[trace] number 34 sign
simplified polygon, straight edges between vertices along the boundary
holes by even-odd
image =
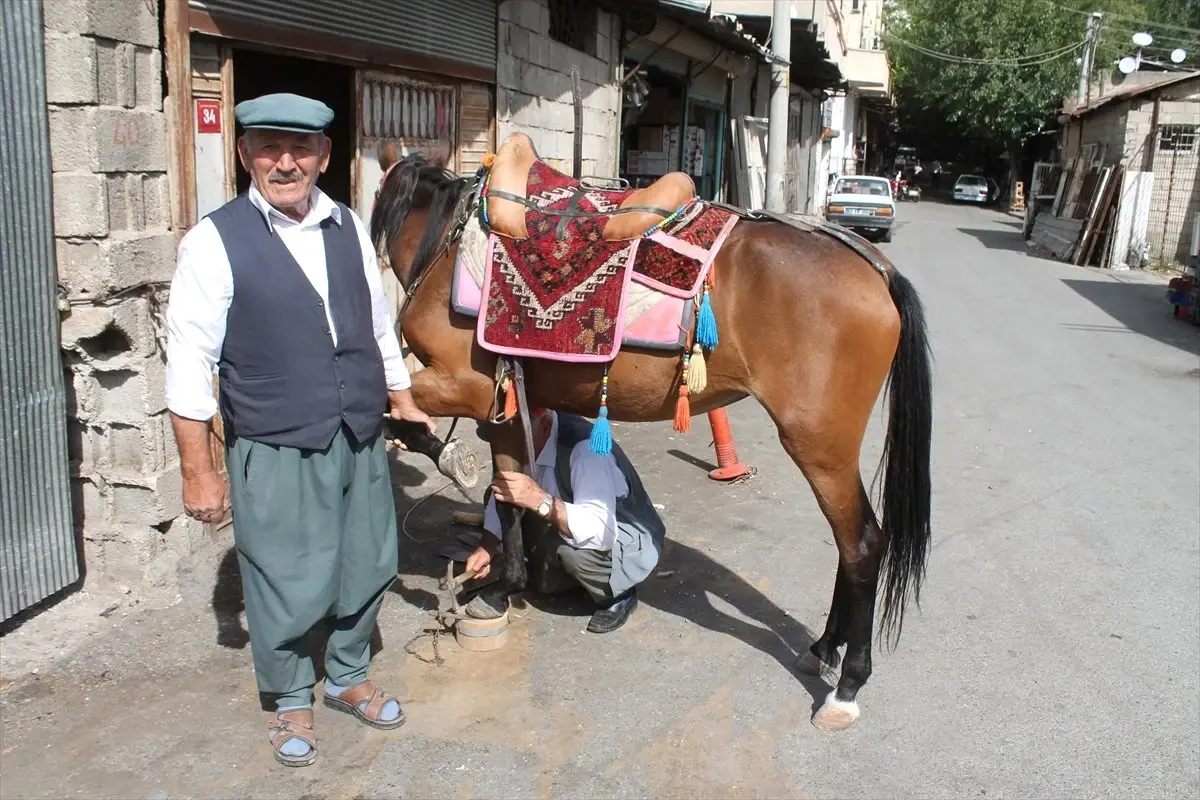
[[[202,134],[211,133],[220,134],[222,129],[221,122],[221,101],[216,99],[197,99],[196,107],[197,132]]]

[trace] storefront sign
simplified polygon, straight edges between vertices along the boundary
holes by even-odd
[[[221,101],[216,99],[197,99],[196,107],[197,132],[203,134],[212,133],[221,134]]]

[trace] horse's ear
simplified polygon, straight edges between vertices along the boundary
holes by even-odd
[[[380,166],[385,172],[399,160],[399,156],[394,145],[389,142],[384,145],[380,150],[378,158]]]

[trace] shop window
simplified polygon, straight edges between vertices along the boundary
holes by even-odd
[[[1197,149],[1197,143],[1200,138],[1200,126],[1174,124],[1160,126],[1158,130],[1158,151],[1163,152],[1174,152],[1195,153]]]
[[[549,0],[549,36],[553,40],[594,57],[596,53],[596,48],[598,25],[598,13],[594,4],[585,0]]]

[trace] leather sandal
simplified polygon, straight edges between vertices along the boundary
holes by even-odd
[[[380,730],[395,730],[407,721],[402,707],[396,719],[389,721],[380,721],[379,716],[385,704],[390,700],[396,700],[383,692],[371,680],[365,680],[355,686],[348,689],[339,696],[335,697],[326,693],[323,700],[326,706],[341,712],[351,714],[367,725]],[[364,710],[358,707],[366,702]]]
[[[311,765],[317,758],[317,748],[313,722],[313,710],[309,708],[274,713],[269,717],[268,736],[276,760],[285,766],[300,767]],[[285,743],[295,739],[306,742],[311,750],[303,756],[293,756],[282,753],[281,748]]]

